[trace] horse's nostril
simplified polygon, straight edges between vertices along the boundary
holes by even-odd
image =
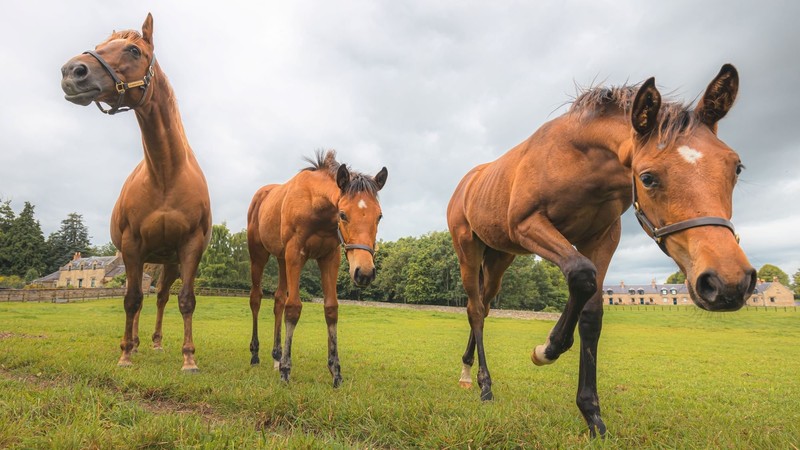
[[[698,277],[696,284],[696,290],[699,296],[705,300],[712,302],[715,300],[720,291],[720,279],[714,270],[707,270]]]
[[[88,69],[86,65],[82,64],[78,64],[74,67],[73,71],[74,75],[79,78],[83,78],[87,76],[88,74]]]

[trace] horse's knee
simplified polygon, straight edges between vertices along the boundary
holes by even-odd
[[[578,327],[579,325],[579,333],[582,339],[595,339],[599,338],[602,326],[602,321],[603,313],[602,309],[596,310],[589,310],[588,308],[581,312]]]
[[[584,257],[580,257],[568,264],[564,271],[569,289],[571,295],[584,304],[592,296],[597,292],[596,268],[592,262]]]
[[[324,306],[324,313],[327,324],[336,324],[338,321],[338,305],[333,305],[329,306]]]
[[[194,312],[196,304],[196,299],[194,293],[181,293],[179,296],[179,309],[182,314],[191,314]]]

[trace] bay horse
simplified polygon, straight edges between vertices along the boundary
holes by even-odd
[[[283,381],[288,382],[291,369],[291,351],[293,334],[302,310],[299,288],[301,270],[309,258],[316,260],[320,270],[324,302],[324,312],[328,330],[328,368],[333,378],[333,388],[339,387],[342,381],[337,339],[338,303],[336,285],[341,256],[340,245],[344,248],[352,281],[360,288],[369,285],[376,276],[374,257],[377,228],[382,216],[377,194],[385,185],[388,173],[384,166],[374,177],[352,171],[344,164],[337,163],[335,151],[330,150],[325,153],[317,151],[316,160],[306,159],[312,165],[304,169],[284,184],[270,184],[259,189],[251,200],[247,216],[247,236],[251,267],[251,280],[250,305],[253,323],[250,348],[252,365],[259,364],[258,316],[262,297],[261,281],[264,268],[271,254],[278,260],[279,280],[274,296],[274,327],[272,357]],[[285,319],[286,333],[285,349],[281,350],[281,318]]]
[[[468,300],[467,311],[470,330],[460,381],[465,388],[472,385],[470,370],[477,350],[479,368],[477,378],[483,400],[492,400],[491,380],[484,350],[483,330],[490,303],[500,290],[502,275],[517,255],[536,254],[560,266],[569,287],[569,302],[544,344],[535,347],[531,358],[535,365],[550,364],[572,346],[576,325],[580,336],[580,364],[576,403],[588,425],[592,437],[605,434],[606,427],[601,417],[596,381],[597,349],[602,324],[603,308],[601,286],[621,234],[620,217],[632,204],[643,228],[676,263],[687,278],[690,295],[699,308],[711,311],[737,311],[754,290],[757,275],[739,245],[731,224],[733,188],[743,167],[738,155],[717,136],[717,123],[731,108],[738,90],[738,72],[727,63],[710,84],[695,108],[662,99],[652,77],[640,85],[589,89],[580,94],[565,114],[542,125],[533,135],[494,161],[472,168],[459,183],[448,205],[447,218]]]
[[[111,239],[121,253],[126,271],[126,290],[124,301],[126,320],[118,366],[131,366],[131,353],[138,349],[138,321],[143,299],[142,281],[144,263],[163,264],[157,287],[157,317],[153,341],[154,349],[161,349],[163,312],[169,297],[170,287],[179,276],[184,283],[178,295],[180,311],[184,320],[183,372],[196,372],[195,349],[192,336],[192,317],[196,302],[193,285],[200,259],[211,238],[212,220],[207,183],[187,139],[172,88],[154,56],[152,15],[147,14],[141,33],[132,30],[115,32],[92,51],[87,51],[69,60],[62,68],[62,87],[67,101],[84,106],[94,102],[102,112],[111,115],[133,109],[141,131],[145,156],[125,181],[111,216]],[[100,102],[106,103],[111,109],[104,109]]]

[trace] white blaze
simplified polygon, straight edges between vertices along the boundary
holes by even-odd
[[[364,200],[362,198],[358,203],[358,207],[361,209],[366,209],[367,207],[367,206]]]
[[[683,146],[679,147],[677,151],[688,163],[692,164],[696,164],[698,160],[702,158],[703,154],[697,150],[687,146],[683,145]]]

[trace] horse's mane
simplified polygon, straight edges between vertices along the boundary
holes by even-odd
[[[312,164],[300,171],[326,171],[335,181],[337,172],[341,164],[336,159],[336,150],[316,150],[314,159],[305,156],[304,160]],[[348,167],[350,174],[350,181],[347,186],[345,194],[352,195],[361,192],[365,192],[377,197],[379,189],[373,177],[354,171]]]
[[[600,86],[580,90],[572,103],[568,113],[577,115],[582,120],[604,113],[608,107],[614,107],[629,115],[634,100],[641,84],[606,87]],[[671,145],[680,136],[690,134],[701,123],[689,105],[670,99],[662,98],[662,103],[657,117],[658,123],[655,136],[659,145]]]
[[[116,39],[128,39],[133,40],[135,43],[144,39],[142,35],[138,31],[134,30],[123,30],[121,31],[113,31],[111,35],[108,37],[104,43]]]

